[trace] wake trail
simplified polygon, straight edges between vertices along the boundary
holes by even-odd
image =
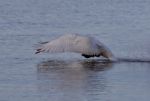
[[[131,58],[117,57],[119,58],[115,58],[108,60],[110,59],[99,59],[95,60],[103,63],[108,63],[106,62],[110,63],[108,62],[116,63],[125,62],[123,63],[127,62],[125,63],[129,62],[133,63],[137,62],[135,63],[150,63],[150,58]]]
[[[150,59],[144,58],[117,58],[117,61],[115,62],[143,62],[150,63]]]

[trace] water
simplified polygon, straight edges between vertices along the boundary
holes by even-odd
[[[71,0],[67,1],[57,0],[1,0],[0,3],[0,73],[0,101],[77,101],[149,101],[150,97],[150,65],[149,61],[150,57],[150,45],[149,47],[150,39],[150,19],[150,1],[148,0]],[[34,52],[35,47],[38,42],[50,40],[65,33],[78,33],[87,35],[91,35],[97,38],[112,50],[115,56],[121,59],[121,62],[110,63],[108,62],[102,62],[98,59],[92,59],[88,60],[83,58],[80,54],[69,53],[59,54],[43,54],[35,55]]]

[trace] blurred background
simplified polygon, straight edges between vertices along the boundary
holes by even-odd
[[[111,49],[116,57],[139,58],[150,58],[150,6],[150,0],[0,0],[0,101],[7,101],[17,100],[26,101],[66,101],[100,101],[98,100],[109,101],[130,101],[148,101],[150,92],[149,63],[129,63],[105,64],[94,61],[88,64],[85,59],[78,54],[71,53],[57,54],[53,55],[49,54],[44,54],[34,55],[35,47],[38,42],[44,41],[48,41],[66,33],[76,33],[94,36]]]

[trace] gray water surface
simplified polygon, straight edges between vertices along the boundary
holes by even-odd
[[[150,0],[12,0],[0,0],[0,101],[150,101],[150,52],[150,11]],[[72,53],[54,54],[44,54],[34,55],[37,42],[47,41],[66,33],[77,33],[94,36],[112,50],[115,56],[121,60],[118,62],[105,62],[100,59],[85,59],[79,54]]]

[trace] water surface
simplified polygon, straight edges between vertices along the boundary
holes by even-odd
[[[150,57],[150,19],[150,0],[74,0],[67,1],[57,0],[1,0],[0,3],[0,101],[74,101],[145,101],[149,101],[150,97],[150,65],[149,61]],[[88,35],[92,35],[102,42],[111,49],[115,56],[121,59],[121,62],[103,62],[99,59],[85,59],[79,54],[70,53],[58,54],[43,54],[35,55],[34,50],[37,43],[43,41],[48,41],[65,33],[78,33]]]

